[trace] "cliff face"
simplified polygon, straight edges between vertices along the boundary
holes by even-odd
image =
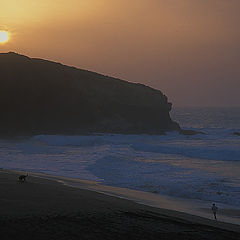
[[[173,122],[168,114],[171,109],[171,103],[169,103],[166,96],[159,91],[143,85],[132,83],[118,79],[105,76],[92,72],[62,65],[62,64],[39,59],[35,59],[13,53],[0,54],[0,130],[3,135],[9,133],[13,134],[66,133],[101,132],[142,133],[160,133],[164,131],[175,130],[179,129],[178,124]]]

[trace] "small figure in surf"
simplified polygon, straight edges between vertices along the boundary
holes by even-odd
[[[217,217],[216,216],[218,208],[215,204],[216,203],[213,203],[212,208],[211,207],[215,220],[217,220]]]

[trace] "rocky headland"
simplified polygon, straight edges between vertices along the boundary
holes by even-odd
[[[11,52],[9,53],[0,53],[0,70],[1,74],[0,83],[0,107],[1,111],[0,126],[0,130],[1,134],[73,134],[98,132],[109,133],[152,133],[160,134],[166,131],[179,130],[179,125],[171,119],[169,113],[171,109],[172,105],[164,94],[160,91],[141,84],[133,83],[92,72],[71,67],[46,60],[31,58]]]

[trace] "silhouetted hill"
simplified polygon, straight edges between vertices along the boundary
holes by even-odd
[[[0,54],[0,107],[1,111],[0,124],[0,130],[2,134],[28,134],[51,133],[67,133],[71,134],[78,133],[98,132],[147,133],[159,133],[168,130],[178,129],[180,127],[170,119],[169,112],[171,109],[171,103],[169,103],[166,96],[159,91],[143,85],[132,83],[92,72],[67,66],[57,63],[44,60],[31,58],[10,52]]]

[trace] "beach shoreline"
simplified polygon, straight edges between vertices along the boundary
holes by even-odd
[[[157,201],[161,206],[155,206],[153,202],[146,203],[146,196],[158,197],[158,194],[150,193],[145,193],[135,190],[119,188],[109,186],[105,186],[91,181],[52,176],[38,173],[31,173],[26,183],[21,183],[17,182],[17,178],[21,171],[7,170],[1,170],[0,175],[2,179],[11,179],[11,183],[6,182],[7,185],[11,184],[11,188],[15,190],[17,195],[21,195],[21,199],[14,204],[14,196],[10,194],[9,199],[3,198],[3,193],[6,192],[6,185],[4,188],[2,180],[1,218],[17,218],[21,217],[55,215],[60,216],[64,216],[75,213],[83,212],[91,215],[97,213],[101,214],[117,212],[130,212],[134,213],[139,212],[144,215],[150,213],[166,220],[176,222],[181,225],[183,222],[191,225],[193,224],[205,228],[216,228],[216,231],[230,231],[237,234],[240,233],[240,229],[239,225],[212,220],[186,212],[186,208],[181,210],[181,205],[178,206],[178,211],[170,206],[174,202],[169,203],[169,199],[161,198],[161,202]],[[48,191],[49,187],[53,189],[52,196],[45,195],[42,200],[41,192]],[[36,195],[31,201],[30,193],[31,195],[34,188],[34,191],[39,190],[39,192],[34,194],[41,195],[40,199]],[[22,187],[27,188],[23,190],[29,193],[25,196],[17,190]],[[58,201],[60,194],[61,198],[61,205]],[[85,200],[81,199],[83,192]],[[16,204],[20,204],[21,208],[19,209]],[[51,198],[48,202],[45,198]],[[61,195],[59,192],[65,193]],[[136,198],[130,197],[134,195]]]
[[[175,211],[205,218],[212,220],[213,216],[211,209],[211,201],[202,201],[194,199],[187,199],[172,197],[156,193],[146,192],[141,191],[133,189],[119,187],[106,185],[100,183],[96,181],[73,178],[61,176],[56,176],[43,173],[31,172],[29,175],[41,178],[55,181],[70,187],[88,190],[115,197],[132,201],[141,204],[148,206],[162,209],[171,210]],[[218,220],[221,222],[230,223],[240,225],[240,209],[235,206],[231,206],[224,204],[216,203],[219,207],[218,216]],[[12,170],[3,170],[19,174],[25,173],[24,171]]]

